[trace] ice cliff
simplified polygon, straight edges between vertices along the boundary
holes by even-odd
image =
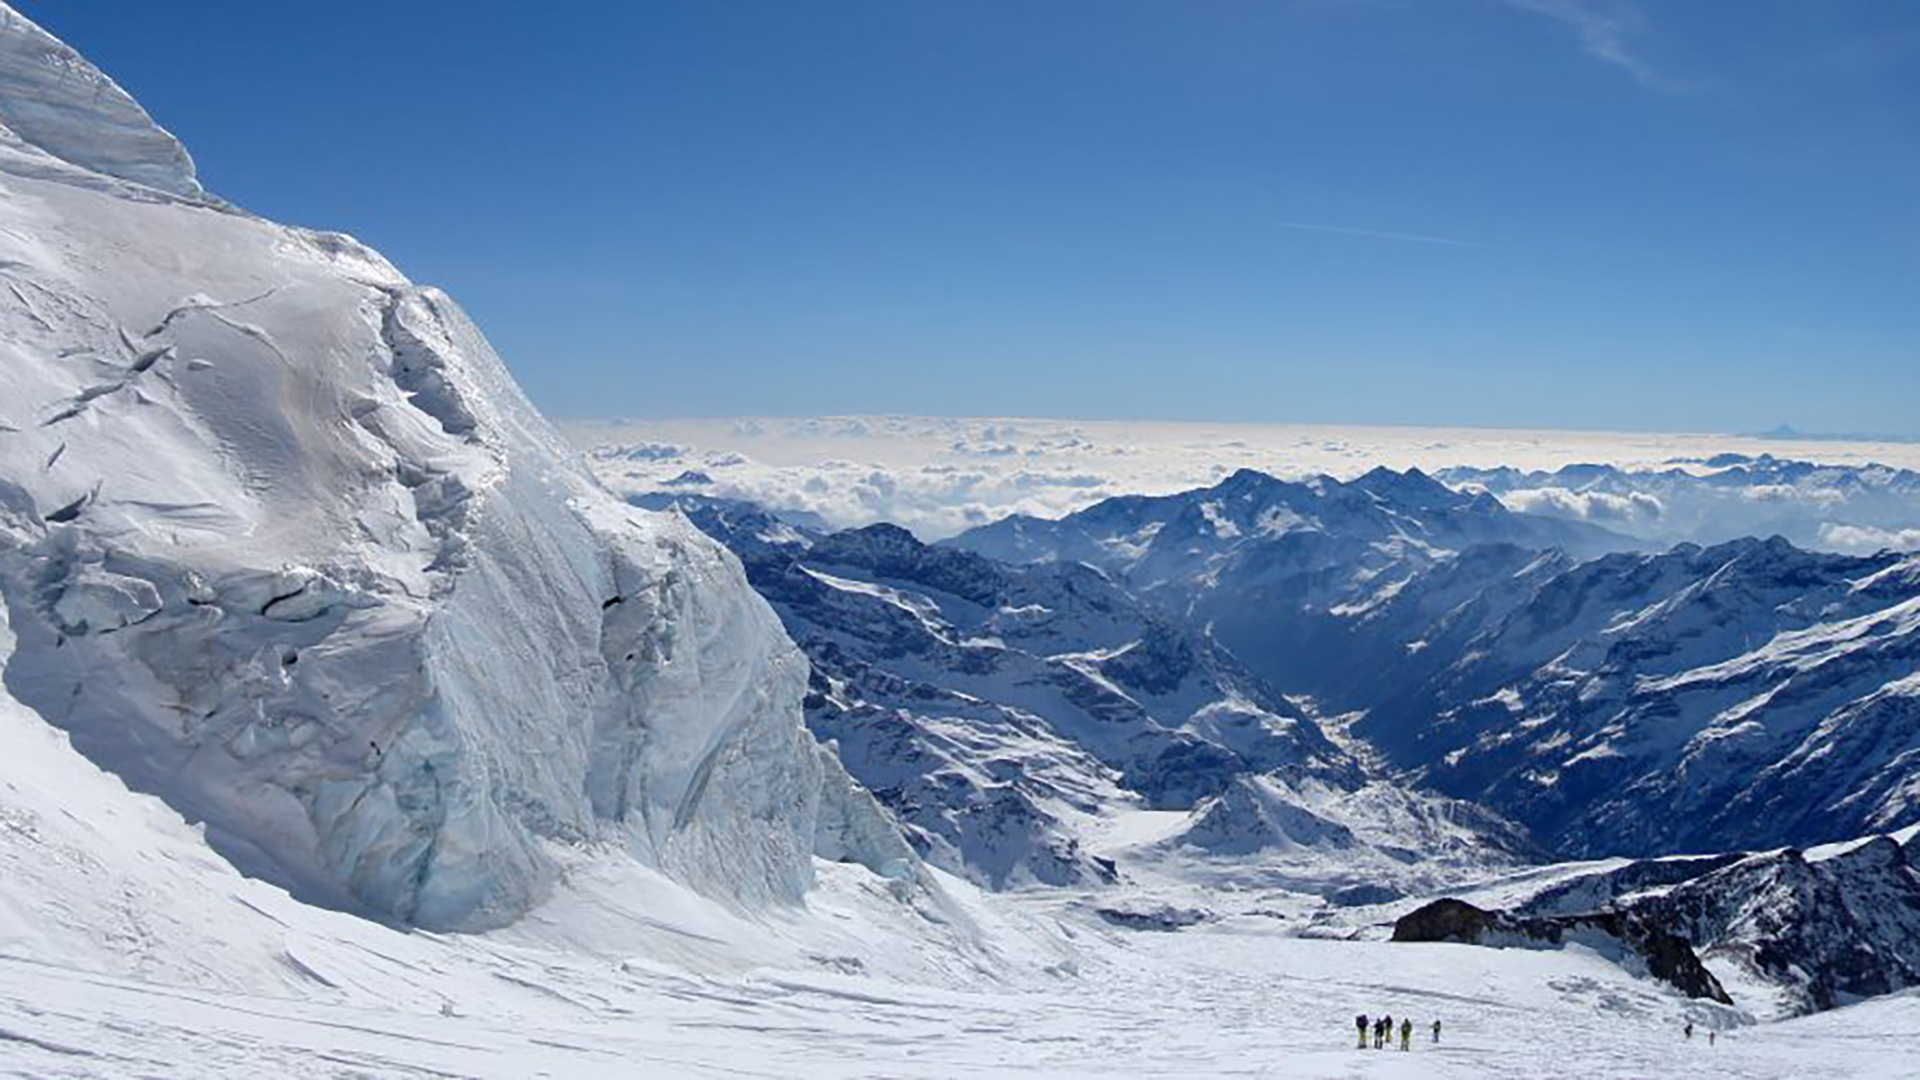
[[[743,905],[797,901],[808,887],[815,852],[896,876],[915,873],[912,855],[888,819],[800,725],[806,666],[730,554],[676,517],[629,508],[604,493],[526,399],[480,333],[445,294],[412,284],[378,254],[348,237],[267,223],[204,194],[186,151],[111,80],[25,18],[0,5],[0,552],[0,588],[18,645],[3,662],[6,690],[64,730],[86,756],[181,810],[234,864],[320,902],[421,926],[468,929],[509,923],[541,899],[557,874],[552,845],[616,845],[707,894]]]

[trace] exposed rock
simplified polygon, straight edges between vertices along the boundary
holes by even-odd
[[[1457,899],[1447,898],[1426,905],[1396,920],[1392,938],[1395,942],[1451,942],[1498,947],[1555,948],[1574,941],[1599,944],[1603,949],[1644,966],[1647,973],[1691,996],[1731,1005],[1731,998],[1700,960],[1687,940],[1650,921],[1617,910],[1582,915],[1525,917],[1485,910]]]

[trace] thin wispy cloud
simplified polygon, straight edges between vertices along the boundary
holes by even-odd
[[[1512,7],[1550,18],[1565,25],[1575,33],[1584,52],[1595,59],[1622,70],[1645,88],[1670,93],[1687,89],[1686,84],[1657,70],[1635,51],[1635,39],[1647,33],[1647,20],[1640,10],[1628,4],[1603,0],[1504,0]]]
[[[1279,227],[1292,230],[1346,236],[1375,240],[1425,244],[1454,247],[1483,249],[1492,246],[1479,242],[1432,235],[1386,231],[1343,226],[1291,221],[1275,222]]]

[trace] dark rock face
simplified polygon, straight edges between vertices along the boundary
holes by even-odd
[[[1213,916],[1203,909],[1181,908],[1167,905],[1143,909],[1111,907],[1096,908],[1095,913],[1109,924],[1127,929],[1166,932],[1181,930],[1207,920]]]
[[[1691,996],[1731,1005],[1732,1001],[1716,978],[1705,968],[1687,940],[1646,918],[1619,911],[1605,911],[1581,915],[1529,917],[1485,910],[1451,897],[1427,905],[1396,920],[1392,940],[1399,942],[1454,942],[1479,945],[1533,947],[1559,946],[1571,940],[1600,934],[1646,965],[1648,973]]]
[[[1920,873],[1911,862],[1911,852],[1888,837],[1877,837],[1838,855],[1812,860],[1796,849],[1753,856],[1699,877],[1669,891],[1623,902],[1621,908],[1633,916],[1673,928],[1711,956],[1726,956],[1791,992],[1799,1012],[1821,1011],[1861,998],[1920,986]]]
[[[1396,925],[1396,940],[1480,941],[1503,932],[1539,933],[1546,926],[1599,919],[1617,920],[1622,927],[1655,928],[1711,961],[1730,961],[1783,990],[1789,1013],[1804,1014],[1833,1008],[1851,1001],[1920,986],[1920,867],[1914,862],[1919,835],[1903,845],[1884,835],[1845,848],[1808,854],[1798,850],[1646,860],[1565,880],[1537,894],[1510,913],[1484,911],[1456,900],[1443,900],[1412,913]],[[1662,964],[1683,972],[1688,963],[1670,943],[1655,935],[1646,939],[1650,949],[1671,954]]]
[[[809,560],[824,566],[844,566],[861,570],[875,579],[908,583],[944,592],[980,605],[994,605],[1010,585],[1002,568],[975,553],[924,545],[905,529],[886,522],[835,533],[818,540],[808,553]]]

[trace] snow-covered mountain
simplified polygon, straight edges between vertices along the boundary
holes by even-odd
[[[1489,562],[1512,561],[1522,570],[1542,551],[1584,556],[1631,547],[1633,542],[1595,526],[1513,513],[1492,497],[1458,492],[1411,468],[1402,473],[1380,467],[1346,484],[1325,476],[1296,484],[1244,469],[1212,487],[1168,496],[1114,498],[1055,521],[1015,517],[963,533],[948,544],[1015,562],[1086,561],[1116,576],[1157,604],[1203,626],[1252,670],[1285,693],[1314,693],[1337,711],[1332,688],[1343,679],[1358,682],[1369,695],[1383,682],[1373,660],[1384,652],[1374,639],[1394,632],[1413,642],[1456,604],[1455,592],[1485,590]]]
[[[1228,582],[1292,582],[1304,600],[1359,596],[1392,568],[1423,565],[1441,553],[1500,542],[1586,554],[1632,546],[1598,526],[1513,513],[1491,496],[1456,491],[1414,469],[1398,472],[1382,467],[1346,483],[1324,475],[1296,483],[1244,468],[1209,488],[1163,496],[1121,496],[1055,520],[1015,515],[965,532],[944,544],[1010,562],[1082,561],[1117,574],[1140,589],[1218,587]]]
[[[1041,563],[1086,558],[1210,635],[1279,692],[1311,698],[1323,714],[1353,715],[1351,731],[1415,781],[1497,810],[1567,856],[1725,851],[1825,842],[1892,829],[1920,819],[1920,737],[1912,721],[1920,576],[1914,559],[1891,553],[1862,557],[1808,553],[1779,538],[1650,553],[1618,552],[1580,559],[1616,541],[1609,533],[1567,532],[1416,474],[1378,470],[1350,484],[1289,484],[1251,473],[1179,496],[1111,500],[1055,522],[1013,519],[957,537],[954,545]]]
[[[931,861],[990,885],[1111,883],[1136,864],[1183,856],[1254,864],[1309,852],[1349,865],[1341,880],[1364,879],[1369,866],[1396,880],[1409,862],[1421,873],[1478,872],[1533,850],[1525,836],[1494,815],[1385,784],[1184,614],[1141,599],[1106,571],[1071,559],[1012,565],[957,547],[924,545],[904,530],[885,524],[821,535],[743,504],[695,495],[639,496],[643,505],[677,508],[740,555],[756,588],[770,600],[814,667],[807,719],[816,735],[836,747],[847,769],[898,815]],[[1180,812],[1188,817],[1147,848],[1097,853],[1092,839],[1129,808]]]
[[[1382,700],[1355,728],[1393,761],[1449,794],[1474,797],[1526,824],[1549,846],[1569,855],[1705,852],[1820,843],[1899,828],[1920,820],[1920,726],[1913,721],[1920,682],[1920,560],[1891,554],[1863,558],[1807,553],[1777,539],[1602,558],[1558,573],[1464,644],[1452,663],[1425,683]]]
[[[1881,465],[1824,464],[1759,455],[1724,453],[1702,458],[1679,459],[1660,469],[1630,469],[1604,464],[1569,465],[1553,470],[1452,467],[1437,472],[1439,480],[1466,491],[1492,493],[1509,507],[1552,518],[1591,523],[1649,542],[1715,544],[1747,536],[1782,536],[1801,547],[1858,554],[1889,548],[1920,549],[1920,472]]]
[[[609,844],[711,894],[747,905],[798,899],[820,850],[910,876],[913,856],[879,811],[804,731],[797,706],[807,669],[731,556],[680,520],[627,507],[605,494],[523,396],[481,335],[444,293],[417,286],[350,236],[276,226],[205,195],[186,152],[103,73],[15,12],[0,8],[0,513],[0,580],[15,642],[1,661],[10,695],[63,727],[87,757],[199,822],[225,857],[314,901],[423,926],[470,928],[510,923],[546,895],[557,875],[555,846]]]

